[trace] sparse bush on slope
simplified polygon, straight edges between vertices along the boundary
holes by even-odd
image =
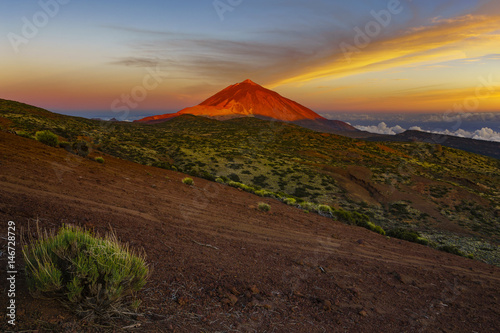
[[[35,136],[36,140],[42,143],[52,147],[57,147],[58,145],[58,138],[55,134],[48,130],[43,130],[45,131],[40,131],[36,132]]]
[[[267,212],[269,211],[271,207],[269,206],[271,205],[261,202],[258,203],[258,208],[260,211]]]
[[[90,151],[90,147],[88,143],[86,141],[82,140],[80,141],[78,141],[73,144],[73,148],[77,155],[84,157],[86,157],[89,155]]]
[[[186,177],[181,181],[185,184],[188,185],[193,185],[194,183],[193,179],[188,177]]]
[[[39,232],[38,239],[30,244],[23,246],[23,254],[26,264],[26,273],[30,291],[37,295],[56,299],[78,315],[92,321],[96,319],[105,321],[117,316],[125,316],[138,307],[139,301],[135,299],[135,294],[145,285],[149,271],[144,256],[134,253],[128,246],[119,242],[114,234],[110,234],[103,238],[91,235],[90,232],[71,226],[63,226],[57,233]]]
[[[391,237],[400,239],[424,245],[428,245],[429,241],[425,238],[421,237],[421,236],[418,232],[405,229],[401,228],[395,228],[397,229],[392,229],[387,232],[387,235]]]

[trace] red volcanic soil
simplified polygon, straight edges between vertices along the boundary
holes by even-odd
[[[273,91],[265,88],[248,79],[244,81],[230,86],[209,98],[197,106],[186,108],[175,114],[168,114],[149,117],[138,120],[141,122],[157,122],[160,120],[167,120],[177,115],[186,114],[190,114],[200,116],[219,117],[226,116],[257,116],[275,119],[283,121],[314,120],[324,120],[326,119],[313,111],[293,101],[284,97]]]
[[[140,165],[104,155],[104,165],[12,134],[0,132],[0,219],[3,229],[0,233],[1,266],[6,267],[7,221],[15,221],[17,237],[31,233],[37,219],[42,227],[56,228],[66,223],[92,228],[102,233],[112,228],[120,239],[145,250],[152,272],[150,280],[139,296],[143,303],[137,322],[118,322],[118,328],[133,325],[138,332],[440,332],[495,332],[500,326],[500,268],[411,243],[385,237],[361,228],[350,226],[267,199],[260,198],[227,186],[195,178],[193,187],[181,183],[184,174]],[[72,332],[85,330],[86,324],[52,301],[32,298],[27,292],[20,246],[17,246],[16,259],[19,271],[16,282],[17,330],[62,331]],[[1,307],[5,310],[7,302],[7,280],[2,268],[0,282]],[[259,200],[271,204],[271,211],[266,213],[256,209]],[[4,317],[0,322],[0,331],[12,330]]]

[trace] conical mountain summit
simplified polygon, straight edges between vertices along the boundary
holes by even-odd
[[[153,123],[163,122],[180,115],[187,114],[223,119],[249,116],[259,118],[277,120],[287,122],[296,122],[306,128],[308,123],[335,125],[335,130],[348,131],[356,131],[356,129],[345,123],[337,121],[330,121],[304,106],[296,102],[282,96],[276,92],[263,87],[249,79],[244,81],[227,87],[196,106],[186,108],[174,114],[168,114],[153,116],[141,119],[139,122]]]

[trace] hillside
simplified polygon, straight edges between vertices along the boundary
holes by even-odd
[[[180,183],[184,175],[177,172],[145,166],[104,155],[105,164],[67,153],[64,149],[48,147],[38,142],[0,131],[0,160],[1,164],[0,219],[15,221],[17,230],[32,232],[37,219],[42,227],[55,228],[64,223],[71,223],[103,232],[112,228],[120,239],[145,250],[153,273],[150,281],[139,295],[144,315],[137,318],[137,323],[124,322],[120,327],[132,325],[142,332],[248,331],[271,332],[341,332],[468,331],[491,332],[500,325],[500,300],[497,293],[500,288],[500,268],[396,239],[392,239],[288,206],[271,199],[260,198],[227,186],[196,178],[194,188]],[[19,273],[17,282],[18,330],[33,330],[66,332],[81,331],[87,324],[71,315],[55,302],[31,298],[23,278],[21,260],[18,256]],[[267,201],[272,207],[269,214],[256,210],[257,201]],[[6,278],[0,279],[0,295],[5,296]],[[0,249],[5,252],[6,242],[3,236],[0,240]],[[0,330],[6,330],[6,321],[1,321]]]
[[[249,117],[222,121],[189,115],[183,115],[160,124],[102,122],[53,114],[19,103],[3,101],[0,112],[3,129],[31,138],[38,129],[49,129],[59,135],[61,140],[78,144],[86,141],[95,153],[102,152],[138,163],[176,170],[210,179],[232,184],[265,196],[294,200],[298,206],[305,201],[329,205],[337,209],[363,215],[389,232],[400,228],[421,234],[434,248],[459,249],[463,254],[494,265],[500,265],[500,198],[500,185],[499,160],[437,145],[416,142],[410,143],[366,142],[336,135],[315,132],[292,124],[267,121]]]

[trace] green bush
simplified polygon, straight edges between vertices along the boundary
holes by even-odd
[[[282,201],[288,205],[295,206],[296,204],[296,199],[292,198],[286,198]]]
[[[367,222],[365,226],[362,227],[366,227],[365,228],[380,234],[385,236],[386,234],[386,233],[382,227],[374,224],[375,223],[369,222]]]
[[[23,131],[20,131],[16,132],[17,135],[25,138],[32,139],[34,139],[32,138],[34,137],[27,132]]]
[[[387,235],[391,237],[400,239],[424,245],[428,245],[429,241],[421,236],[418,232],[405,229],[401,228],[395,228],[397,229],[392,229],[387,232]]]
[[[299,207],[302,209],[309,211],[316,211],[318,209],[317,205],[311,202],[307,202],[305,201],[301,203],[300,202]]]
[[[465,256],[465,254],[456,247],[452,245],[445,245],[437,248],[438,250],[461,256]]]
[[[185,184],[188,185],[193,185],[194,183],[193,179],[188,177],[186,177],[181,181]]]
[[[223,184],[225,183],[224,179],[220,177],[217,177],[215,180],[215,182]]]
[[[318,213],[323,216],[331,217],[333,212],[332,208],[330,206],[326,205],[319,205],[317,208]]]
[[[270,209],[271,208],[270,205],[262,202],[259,202],[258,205],[258,209],[261,211],[268,212]]]
[[[80,316],[92,321],[96,319],[105,320],[130,313],[130,309],[135,310],[139,304],[135,297],[136,292],[142,289],[146,283],[149,272],[144,255],[136,254],[125,244],[119,242],[113,232],[102,238],[97,235],[91,235],[88,231],[70,226],[63,226],[57,233],[39,232],[37,240],[23,246],[23,254],[26,264],[27,281],[30,291],[37,295],[56,299]]]
[[[96,157],[95,160],[97,162],[103,164],[105,161],[103,157]]]
[[[259,190],[256,190],[254,193],[259,196],[264,197],[270,197],[274,196],[274,193],[270,191],[263,189]]]
[[[35,136],[36,140],[42,143],[52,147],[57,147],[58,145],[58,138],[55,134],[48,130],[44,130],[46,131],[40,131],[36,132]]]

